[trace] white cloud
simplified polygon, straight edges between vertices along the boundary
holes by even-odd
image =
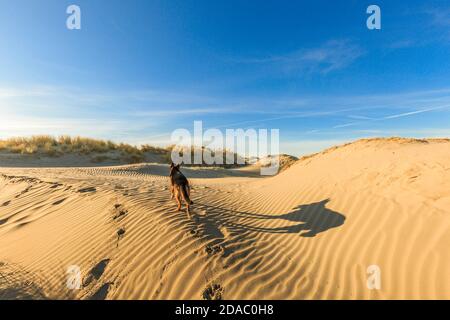
[[[381,119],[379,120],[386,120],[400,118],[414,115],[424,113],[433,111],[443,109],[450,107],[450,106],[442,106],[444,107],[430,108],[424,109],[407,112],[404,113],[396,114],[384,117]]]
[[[0,138],[3,138],[15,136],[27,136],[39,134],[61,135],[64,134],[101,137],[105,138],[113,136],[117,136],[117,132],[122,131],[125,124],[116,120],[104,120],[77,118],[52,118],[30,117],[23,117],[5,116],[0,119]]]
[[[267,99],[249,98],[230,98],[223,100],[219,97],[213,97],[191,94],[163,92],[150,90],[107,92],[48,86],[0,88],[0,137],[46,134],[56,135],[65,134],[89,136],[133,143],[152,143],[167,144],[173,127],[187,125],[186,120],[198,115],[204,120],[204,130],[212,127],[208,120],[214,118],[214,127],[220,129],[279,125],[283,128],[284,120],[299,119],[298,128],[309,122],[305,119],[315,119],[311,123],[317,124],[317,127],[306,126],[305,132],[290,129],[283,134],[284,139],[315,137],[331,138],[330,143],[335,143],[334,137],[343,137],[342,141],[371,134],[382,135],[389,131],[380,131],[370,125],[383,121],[395,124],[396,119],[417,116],[429,112],[447,112],[450,107],[450,88],[389,94],[342,96],[298,96]],[[292,154],[313,152],[329,143],[316,141],[307,144],[296,151],[298,143],[285,145]],[[225,113],[234,113],[232,120],[219,121]],[[422,126],[418,123],[417,131],[411,130],[408,135],[419,131]],[[342,123],[335,122],[342,119]]]
[[[239,60],[241,62],[270,65],[277,70],[289,74],[302,72],[327,74],[327,73],[347,67],[365,53],[359,45],[345,39],[346,40],[332,40],[325,43],[318,47],[314,48],[301,49],[287,54],[268,57],[264,58],[248,59]]]

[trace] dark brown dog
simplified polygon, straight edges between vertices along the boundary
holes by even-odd
[[[176,165],[173,163],[171,163],[170,168],[170,175],[169,173],[171,188],[170,186],[171,194],[171,199],[175,198],[177,202],[178,206],[178,211],[182,210],[181,209],[181,197],[186,204],[187,208],[187,213],[190,214],[190,205],[194,204],[190,199],[190,187],[189,182],[185,176],[179,171],[180,165]]]

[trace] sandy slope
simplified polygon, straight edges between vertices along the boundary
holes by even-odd
[[[243,171],[184,169],[185,175],[192,178],[194,207],[192,217],[175,211],[176,206],[169,198],[166,174],[167,168],[162,165],[142,165],[104,168],[0,169],[0,246],[0,298],[187,299],[219,298],[230,299],[317,299],[450,298],[450,142],[445,140],[422,141],[393,139],[359,141],[302,159],[276,177],[261,178]],[[66,288],[66,268],[70,265],[79,265],[83,275],[83,288],[72,292]],[[366,268],[374,263],[381,268],[381,290],[369,290],[366,285]]]

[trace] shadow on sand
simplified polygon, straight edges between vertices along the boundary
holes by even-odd
[[[46,300],[48,299],[42,289],[37,285],[36,276],[26,271],[17,265],[9,264],[0,261],[0,300]]]
[[[338,227],[344,224],[346,217],[342,214],[326,208],[326,204],[331,200],[327,199],[322,201],[314,203],[301,205],[295,208],[289,213],[278,215],[269,215],[239,211],[198,203],[196,203],[196,207],[205,210],[207,214],[204,216],[197,216],[196,219],[198,223],[203,225],[208,234],[214,238],[221,237],[220,226],[224,226],[231,232],[248,232],[280,234],[292,233],[297,234],[303,237],[313,237],[330,229]],[[279,220],[281,225],[283,220],[297,223],[278,227],[271,227],[261,226],[262,220]]]

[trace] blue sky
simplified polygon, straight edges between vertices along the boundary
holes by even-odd
[[[194,120],[202,120],[205,128],[280,128],[281,151],[297,155],[316,151],[334,144],[365,137],[381,136],[450,137],[450,3],[446,1],[365,1],[361,0],[317,1],[246,1],[132,0],[128,1],[0,0],[0,137],[37,134],[65,134],[89,136],[133,143],[167,144],[172,130],[179,128],[191,129]],[[82,30],[66,29],[66,7],[72,4],[80,5],[82,15]],[[368,30],[366,8],[373,3],[381,7],[382,30]]]

